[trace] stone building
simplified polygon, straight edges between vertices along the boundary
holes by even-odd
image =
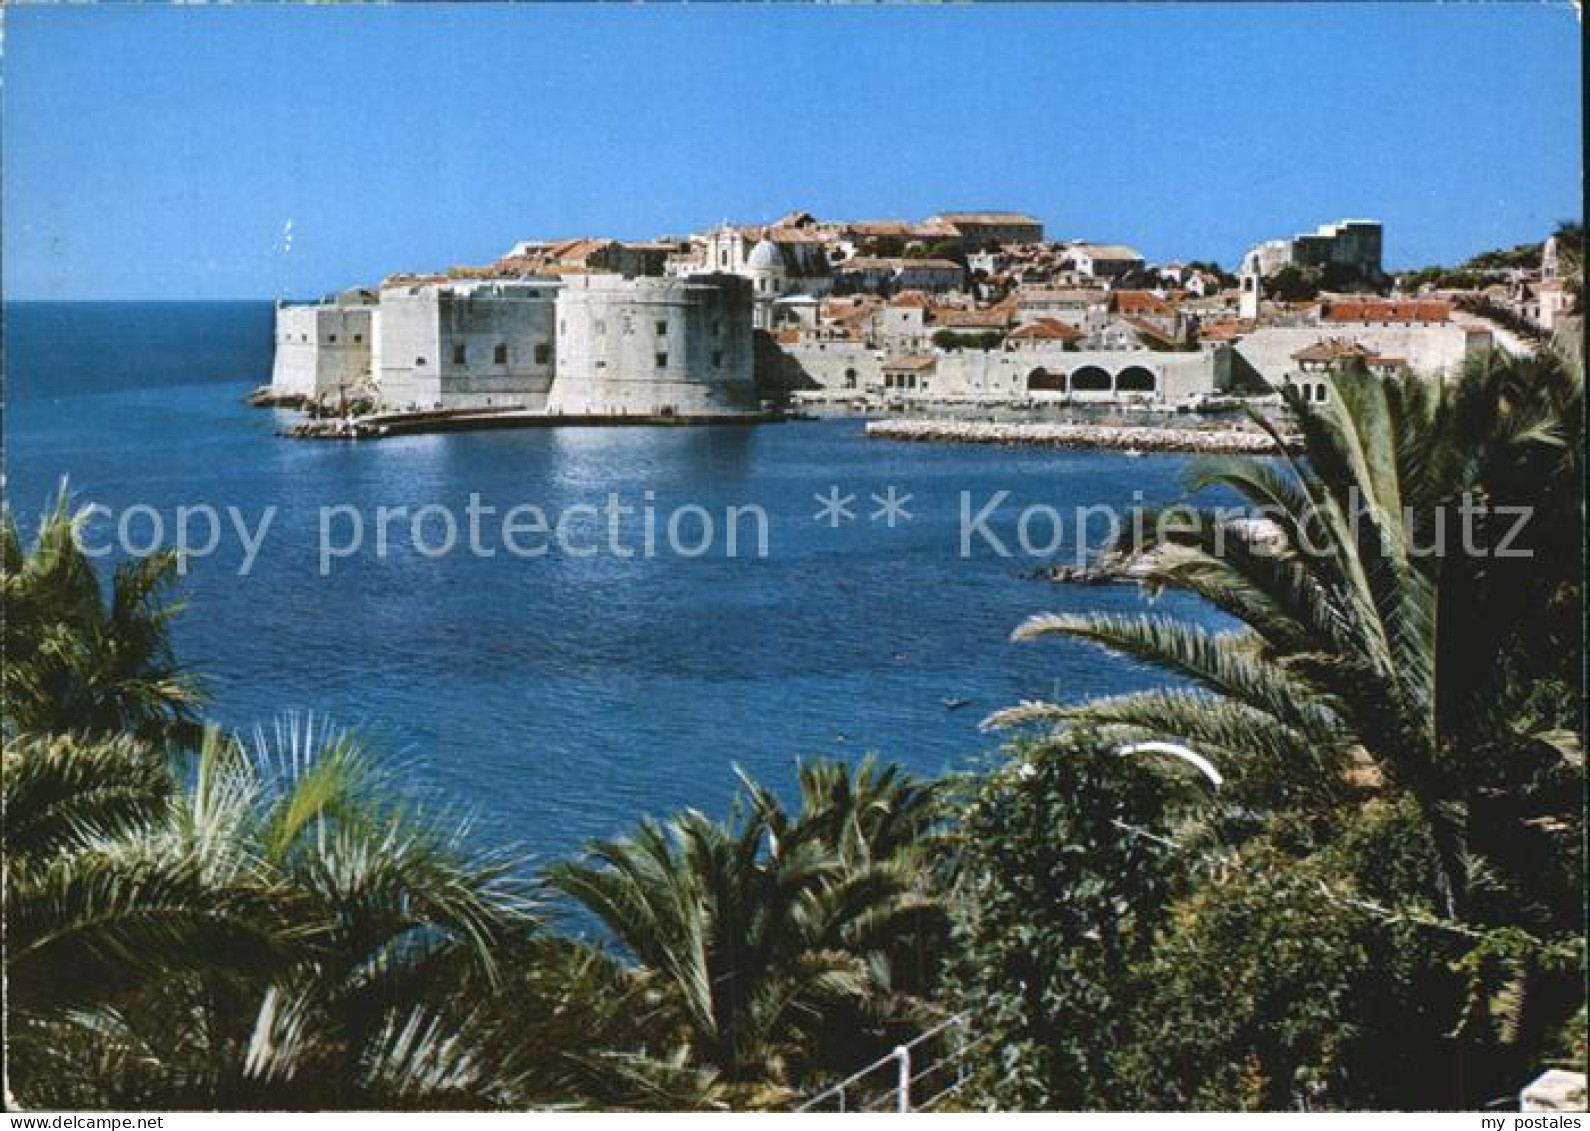
[[[1113,279],[1143,269],[1146,261],[1143,256],[1134,249],[1119,245],[1098,245],[1079,243],[1065,246],[1064,259],[1078,274],[1086,278]]]
[[[1024,338],[1002,348],[884,352],[860,342],[800,342],[780,345],[781,382],[810,398],[846,400],[865,395],[895,400],[998,404],[1050,402],[1084,405],[1135,405],[1165,409],[1195,402],[1229,388],[1231,379],[1231,349],[1225,346],[1181,352],[1078,350],[1065,337],[1047,341]]]
[[[930,227],[943,230],[961,243],[963,250],[969,253],[1012,244],[1030,244],[1043,242],[1044,230],[1041,221],[1024,214],[1000,212],[983,212],[973,213],[955,212],[936,215],[927,222]]]
[[[1272,387],[1279,387],[1298,371],[1297,355],[1321,343],[1339,341],[1362,349],[1367,357],[1398,359],[1414,372],[1437,379],[1453,376],[1467,359],[1492,347],[1492,333],[1480,324],[1454,322],[1374,322],[1341,320],[1321,322],[1313,325],[1259,326],[1240,336],[1233,345],[1243,365]]]
[[[1255,271],[1264,276],[1271,276],[1286,266],[1307,267],[1336,267],[1346,269],[1367,280],[1377,280],[1383,277],[1382,264],[1383,226],[1378,220],[1344,220],[1334,224],[1321,225],[1315,232],[1300,234],[1292,238],[1265,242],[1251,249],[1243,262],[1243,271]]]
[[[1086,332],[1092,332],[1101,328],[1108,319],[1109,292],[1104,289],[1023,287],[1016,292],[1017,317],[1020,323],[1052,318]]]
[[[271,385],[276,396],[323,400],[368,384],[372,377],[374,295],[366,291],[349,291],[323,302],[299,305],[279,305],[276,310],[275,345]]]
[[[889,294],[910,290],[932,293],[941,293],[960,290],[966,273],[959,264],[949,260],[926,258],[856,256],[834,267],[834,278],[836,285],[852,290]]]
[[[554,311],[559,285],[553,280],[532,281],[437,283],[383,288],[378,315],[375,373],[381,405],[389,407],[463,409],[507,406],[534,409],[544,408],[555,372]]]
[[[461,280],[438,278],[396,280],[383,287],[376,302],[353,300],[278,309],[273,389],[278,396],[321,397],[346,389],[373,395],[382,411],[517,409],[583,415],[729,416],[757,409],[751,283],[736,276],[700,276],[687,280],[602,273],[577,273],[555,278]]]
[[[734,275],[695,276],[689,279],[638,278],[629,280],[611,274],[566,277],[556,303],[556,375],[546,407],[553,414],[615,416],[634,415],[679,416],[730,415],[757,409],[754,379],[751,283]]]

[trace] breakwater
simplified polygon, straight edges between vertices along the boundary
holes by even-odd
[[[869,438],[901,441],[998,444],[1099,449],[1132,453],[1275,454],[1275,440],[1257,428],[1235,425],[1212,428],[1185,428],[1154,426],[1125,426],[1040,422],[974,422],[950,420],[890,420],[868,422],[865,433]]]

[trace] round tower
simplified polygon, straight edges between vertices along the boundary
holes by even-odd
[[[757,410],[753,371],[751,283],[732,275],[701,275],[683,279],[605,275],[569,275],[557,299],[557,367],[548,402],[549,413],[588,416],[731,416]]]

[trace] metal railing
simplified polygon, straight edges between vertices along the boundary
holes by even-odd
[[[967,1053],[988,1038],[971,1035],[968,1014],[960,1014],[937,1024],[863,1068],[802,1102],[795,1111],[872,1112],[896,1112],[929,1111],[961,1090],[968,1081]]]

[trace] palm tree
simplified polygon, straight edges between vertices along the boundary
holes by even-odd
[[[767,818],[774,835],[788,836],[795,823],[803,826],[803,832],[830,846],[847,866],[887,861],[909,853],[919,853],[940,819],[936,807],[939,790],[937,784],[911,778],[898,764],[881,764],[873,754],[854,767],[840,761],[822,760],[800,763],[796,769],[800,808],[792,818],[769,791],[742,773],[740,779],[753,803]]]
[[[307,941],[304,959],[267,987],[245,986],[245,1002],[253,1004],[251,1029],[228,1034],[241,1072],[228,1083],[248,1095],[282,1090],[325,1106],[491,1105],[513,1102],[515,1086],[479,1055],[491,1022],[482,1007],[502,980],[498,954],[534,928],[533,904],[509,853],[484,854],[469,846],[467,823],[427,813],[406,798],[391,774],[347,732],[316,726],[313,717],[290,717],[249,745],[213,734],[201,751],[184,807],[173,816],[172,833],[179,849],[203,860],[219,880],[254,869]],[[239,1013],[230,1007],[217,1023]]]
[[[79,1068],[91,1063],[101,1076],[122,1074],[138,1058],[94,1038],[93,1031],[197,969],[218,977],[262,977],[282,968],[288,948],[259,891],[214,883],[201,862],[188,855],[149,851],[149,832],[165,823],[178,790],[169,765],[128,737],[92,742],[70,736],[31,736],[6,742],[3,759],[5,968],[7,983],[9,1082],[23,1101],[96,1107],[107,1098]]]
[[[764,789],[747,780],[750,802],[721,824],[692,809],[663,824],[648,819],[628,838],[592,845],[584,862],[551,868],[547,880],[598,917],[636,966],[636,978],[656,996],[673,1025],[674,1060],[648,1050],[647,1060],[676,1072],[691,1066],[722,1081],[721,1093],[740,1106],[763,1106],[785,1099],[803,1074],[814,1070],[811,1053],[823,1047],[826,1024],[883,989],[873,957],[885,955],[891,933],[919,920],[933,901],[914,886],[910,870],[883,857],[884,841],[866,842],[870,832],[889,836],[921,806],[928,792],[891,770],[842,783],[831,768],[803,774],[803,791],[811,810],[792,820]],[[824,793],[844,798],[843,815],[821,804]],[[892,816],[886,796],[904,803]]]
[[[13,857],[8,843],[8,969],[14,1004],[27,1018],[24,1096],[49,1099],[50,1081],[88,1080],[102,1103],[238,1107],[498,1106],[522,1100],[517,1079],[485,1053],[500,1017],[490,1009],[502,976],[499,960],[535,927],[531,904],[507,857],[484,857],[467,845],[467,826],[421,811],[392,787],[392,781],[347,733],[289,719],[250,746],[210,730],[178,790],[118,742],[85,760],[74,739],[26,740],[15,776],[7,755],[7,811],[40,814],[20,824],[21,843],[48,846],[37,829],[58,823],[40,799],[77,793],[84,848],[75,854]],[[113,775],[141,765],[143,777]],[[87,889],[76,901],[58,893]]]
[[[1451,389],[1412,376],[1382,381],[1360,371],[1336,374],[1329,408],[1286,395],[1303,440],[1302,458],[1288,454],[1277,436],[1277,458],[1216,461],[1195,474],[1194,488],[1225,488],[1271,521],[1265,529],[1209,511],[1158,524],[1135,548],[1152,550],[1149,587],[1192,593],[1243,626],[1218,632],[1163,616],[1036,616],[1016,630],[1021,641],[1056,635],[1085,640],[1173,672],[1194,686],[1111,697],[1071,707],[1029,703],[994,718],[995,724],[1045,719],[1102,726],[1122,738],[1183,739],[1226,765],[1236,790],[1272,805],[1333,805],[1370,790],[1404,791],[1417,801],[1433,832],[1449,914],[1464,910],[1477,812],[1511,781],[1545,772],[1560,784],[1578,773],[1559,753],[1563,734],[1523,734],[1506,714],[1519,700],[1512,656],[1542,666],[1530,635],[1551,598],[1579,605],[1581,374],[1554,357],[1522,361],[1493,357],[1478,363]],[[1511,505],[1541,508],[1514,547],[1534,557],[1498,557],[1512,530]],[[1458,534],[1464,500],[1489,505],[1484,516],[1471,516],[1473,554],[1460,549]],[[1428,553],[1444,521],[1448,526],[1445,553]],[[1576,614],[1558,633],[1577,634]]]
[[[25,546],[14,515],[8,509],[0,520],[0,600],[5,608],[3,643],[6,665],[3,721],[6,734],[74,732],[102,738],[126,733],[149,742],[192,741],[198,737],[197,712],[205,700],[199,681],[176,661],[170,641],[170,622],[183,606],[166,598],[178,568],[175,553],[165,552],[122,564],[116,569],[107,594],[78,539],[88,510],[71,511],[64,483],[29,549]]]

